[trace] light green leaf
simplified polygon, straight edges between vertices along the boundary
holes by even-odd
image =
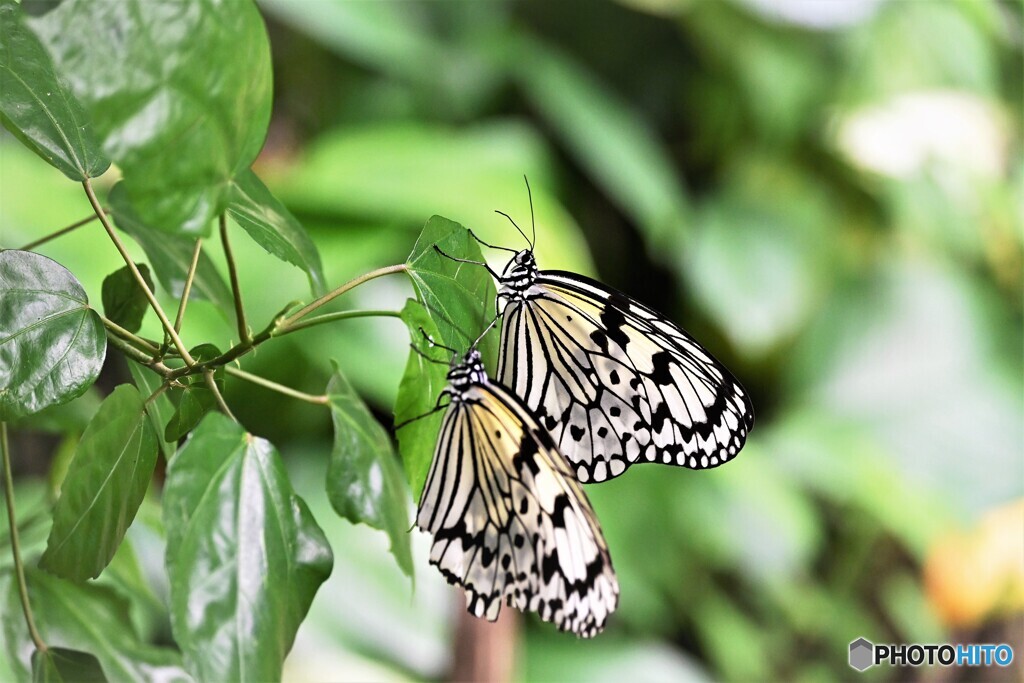
[[[164,438],[165,428],[175,410],[165,392],[146,405],[146,414],[158,437],[159,448],[167,460],[173,452],[173,448]],[[161,385],[160,377],[156,373],[133,361],[128,361],[128,368],[135,384],[146,401]]]
[[[103,282],[101,296],[106,317],[115,323],[133,333],[139,330],[149,305],[146,297],[127,265],[106,277]],[[137,267],[148,287],[153,290],[154,286],[147,265],[140,262]]]
[[[327,492],[334,511],[354,523],[363,523],[386,532],[391,540],[391,551],[403,572],[412,577],[413,573],[409,534],[408,495],[400,465],[393,450],[391,438],[356,393],[335,363],[335,371],[327,387],[334,427],[334,444],[327,472]]]
[[[0,0],[0,122],[31,150],[73,180],[80,181],[103,174],[110,162],[101,151],[82,106],[60,81],[50,57],[37,38],[24,24],[22,9],[15,0]]]
[[[0,420],[8,420],[33,413],[51,405],[65,403],[84,393],[97,377],[104,361],[106,349],[105,333],[99,315],[89,307],[87,294],[74,276],[62,266],[52,260],[34,253],[9,250],[0,252]]]
[[[227,208],[230,181],[239,173],[247,171],[263,144],[270,116],[272,85],[269,44],[264,23],[253,1],[198,0],[185,4],[152,2],[148,0],[70,0],[29,22],[91,117],[105,151],[123,169],[126,195],[144,222],[164,231],[195,236],[208,233],[211,219]]]
[[[325,281],[320,255],[305,229],[283,204],[274,197],[251,169],[240,173],[232,183],[227,210],[230,216],[267,252],[302,269],[307,273],[314,296],[325,293]]]
[[[435,347],[430,347],[423,336],[421,330],[434,340],[440,335],[433,320],[420,302],[409,299],[400,314],[408,329],[411,342],[419,351],[411,350],[404,374],[400,384],[394,407],[396,431],[405,472],[413,492],[414,499],[419,500],[430,468],[441,423],[441,412],[433,412],[441,392],[447,384],[447,353]],[[428,361],[424,356],[437,359],[436,363]]]
[[[33,683],[92,683],[107,682],[99,661],[92,655],[84,652],[58,647],[52,647],[44,651],[35,651],[31,659]]]
[[[279,454],[269,442],[245,432],[242,427],[219,413],[208,415],[169,464],[163,502],[163,516],[168,535],[166,562],[171,581],[172,627],[188,668],[199,681],[252,680],[279,680],[284,659],[318,588],[331,572],[333,559],[328,542],[301,499],[293,491]]]
[[[157,434],[144,413],[143,399],[133,385],[118,386],[104,401],[83,435],[61,487],[61,494],[54,511],[54,522],[40,567],[76,582],[97,577],[114,555],[135,515],[151,480],[157,453]]]

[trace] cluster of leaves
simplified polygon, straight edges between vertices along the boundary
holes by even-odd
[[[4,126],[38,156],[84,187],[83,206],[91,206],[127,264],[103,280],[101,315],[69,269],[29,250],[0,250],[0,405],[12,563],[0,565],[7,654],[14,673],[30,666],[35,680],[269,680],[277,678],[300,624],[333,564],[331,544],[290,482],[278,449],[234,420],[222,397],[232,361],[273,337],[297,330],[300,318],[374,274],[327,293],[320,255],[303,228],[249,168],[266,135],[271,99],[269,46],[262,20],[252,3],[200,3],[182,14],[150,1],[69,2],[32,18],[14,0],[0,0],[0,110]],[[326,460],[326,492],[337,515],[387,532],[398,567],[411,577],[408,486],[390,437],[336,366],[323,395],[305,397],[331,410],[335,446]],[[409,274],[415,295],[400,314],[416,344],[426,345],[421,332],[452,348],[466,348],[485,327],[495,288],[484,270],[440,257],[435,246],[456,257],[480,260],[479,249],[462,226],[437,216],[429,220],[406,263],[384,270]],[[52,521],[44,542],[26,522],[24,556],[20,555],[6,428],[81,396],[96,382],[107,355],[109,339],[128,359],[133,383],[119,384],[95,409],[58,476],[59,499],[31,519]],[[268,253],[305,270],[316,301],[297,312],[291,303],[258,335],[248,329],[232,262],[230,288],[206,256],[201,243],[218,217],[226,252],[228,217]],[[155,598],[140,573],[137,546],[128,533],[150,495],[160,455],[168,461],[158,511],[141,520],[165,546],[167,605]],[[240,342],[224,353],[209,342],[184,349],[180,328],[189,296],[208,299],[238,315]],[[428,413],[444,381],[445,369],[412,352],[395,404],[397,421]],[[143,248],[157,278],[170,295],[181,297],[178,320],[172,327],[154,296],[150,267],[129,258],[91,184],[113,161],[124,175],[106,198],[117,225]],[[410,483],[419,491],[430,461],[438,421],[426,419],[412,424],[400,444]],[[151,306],[163,323],[164,343],[136,336]],[[176,647],[149,645],[150,630],[167,620]],[[148,609],[141,629],[132,612]],[[26,623],[9,618],[24,608]],[[481,348],[493,355],[490,337]]]

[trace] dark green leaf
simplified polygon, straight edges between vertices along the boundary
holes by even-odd
[[[447,353],[435,347],[430,347],[422,336],[421,329],[436,340],[439,333],[431,317],[420,302],[409,299],[400,314],[408,329],[412,342],[420,352],[411,350],[395,402],[394,409],[395,425],[402,425],[396,431],[403,463],[415,500],[420,498],[430,466],[441,422],[441,412],[428,415],[434,409],[440,393],[447,384]],[[422,354],[437,359],[438,363],[429,362]]]
[[[147,298],[127,265],[106,277],[102,286],[102,298],[104,311],[108,319],[131,332],[137,332],[140,328],[149,304]],[[139,263],[137,268],[150,289],[155,289],[147,264]]]
[[[59,80],[50,57],[37,38],[24,24],[22,10],[14,0],[0,0],[0,122],[28,147],[45,160],[73,180],[79,181],[102,174],[110,163],[101,151],[81,105]]]
[[[520,42],[512,62],[516,76],[528,99],[548,121],[591,176],[644,231],[655,254],[674,246],[677,239],[688,231],[687,199],[682,181],[659,140],[640,114],[567,56],[533,39]]]
[[[63,577],[78,581],[97,577],[114,555],[137,511],[153,474],[157,450],[156,432],[144,413],[143,399],[133,385],[118,386],[104,401],[83,435],[63,483],[61,495],[54,511],[54,522],[40,566]]]
[[[173,452],[173,449],[163,437],[165,429],[175,409],[165,393],[146,404],[146,413],[158,437],[159,448],[167,460]],[[130,360],[128,366],[134,382],[143,397],[147,400],[161,386],[161,378],[156,373]]]
[[[168,442],[176,442],[196,427],[205,415],[217,406],[216,398],[211,390],[202,384],[196,383],[183,390],[177,407],[168,421],[164,430],[164,439]]]
[[[109,588],[92,583],[76,584],[32,568],[26,568],[26,577],[34,616],[43,640],[49,645],[93,653],[110,681],[150,683],[154,680],[185,683],[191,680],[181,667],[181,658],[178,652],[168,648],[149,645],[141,641],[134,632],[129,621],[127,603]],[[14,654],[20,666],[27,668],[34,648],[21,621],[10,619],[15,628],[5,629],[7,651]],[[2,597],[4,614],[18,614],[20,607],[15,582],[10,579]]]
[[[451,347],[461,353],[467,350],[494,317],[496,294],[492,278],[484,267],[455,261],[440,254],[435,247],[451,257],[483,262],[478,244],[463,226],[440,216],[433,216],[427,221],[407,261],[409,272],[420,299],[433,320],[440,336],[434,340]],[[478,345],[485,359],[489,361],[494,358],[496,339],[490,334]]]
[[[230,180],[250,166],[262,146],[269,121],[272,88],[269,44],[262,19],[253,2],[216,2],[212,0],[170,4],[140,0],[70,0],[30,22],[89,113],[106,151],[124,171],[126,195],[146,223],[168,232],[193,235],[207,234],[211,219],[227,208]]]
[[[200,681],[279,680],[283,661],[318,588],[330,573],[333,559],[328,542],[301,499],[293,491],[280,457],[270,442],[245,432],[241,426],[218,413],[208,415],[169,464],[163,501],[164,521],[168,534],[166,561],[171,581],[172,627],[189,671]]]
[[[334,427],[334,445],[327,473],[327,493],[336,512],[354,523],[362,522],[387,533],[391,541],[391,550],[403,572],[411,577],[413,573],[409,534],[408,493],[400,466],[393,450],[391,438],[373,416],[335,364],[335,371],[327,387]]]
[[[120,182],[111,191],[108,198],[116,225],[131,236],[144,250],[160,282],[175,297],[181,297],[194,249],[195,240],[184,236],[172,235],[143,223],[127,200],[123,186]],[[190,294],[193,298],[210,300],[221,311],[234,311],[231,293],[216,267],[204,251],[200,255]]]
[[[50,405],[64,403],[82,394],[96,379],[104,361],[106,349],[105,333],[99,315],[89,307],[86,292],[70,272],[52,260],[34,253],[9,250],[0,252],[0,420],[9,420],[36,412]]]
[[[85,683],[106,682],[106,678],[99,662],[93,655],[80,651],[57,647],[51,647],[44,651],[35,651],[31,659],[33,683]]]
[[[250,170],[240,173],[232,184],[229,198],[228,213],[267,252],[302,269],[307,273],[314,296],[325,292],[325,281],[320,256],[314,244],[301,224],[270,192],[254,172]]]

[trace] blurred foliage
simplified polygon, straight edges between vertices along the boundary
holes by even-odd
[[[526,224],[530,216],[522,175],[533,187],[540,266],[593,274],[672,316],[723,360],[752,392],[759,422],[740,458],[727,467],[703,473],[648,466],[587,490],[604,528],[622,587],[620,608],[602,637],[581,643],[528,619],[518,668],[522,680],[836,680],[848,677],[847,644],[860,635],[876,642],[1008,641],[999,612],[1006,595],[986,588],[1021,581],[1024,521],[1004,512],[997,533],[991,516],[1024,496],[1023,220],[1021,5],[1012,2],[853,0],[849,2],[641,0],[587,4],[503,1],[426,3],[267,0],[261,3],[272,45],[275,98],[268,139],[255,169],[273,193],[308,232],[319,251],[328,288],[370,269],[405,260],[425,219],[437,213],[469,227],[490,243],[520,248],[523,240],[495,208]],[[250,385],[228,381],[225,394],[240,420],[279,446],[299,492],[336,551],[334,572],[319,591],[284,668],[291,679],[437,679],[447,671],[453,624],[449,589],[428,564],[426,539],[411,535],[416,592],[389,556],[386,535],[339,521],[322,486],[333,439],[329,413]],[[389,415],[403,377],[409,337],[398,319],[344,321],[277,340],[244,361],[246,369],[318,394],[337,365],[379,417]],[[127,534],[130,571],[82,588],[35,571],[30,578],[53,596],[93,606],[102,621],[118,610],[127,594],[149,593],[132,616],[137,632],[124,645],[170,676],[181,671],[173,654],[145,642],[169,642],[160,522],[144,506]],[[19,246],[83,217],[80,191],[11,138],[0,140],[0,245]],[[250,320],[268,320],[288,299],[303,299],[322,276],[297,239],[288,245],[233,244]],[[92,224],[38,249],[73,269],[92,301],[100,301],[103,278],[123,265]],[[209,241],[206,298],[189,305],[188,335],[227,349],[235,335],[221,249]],[[44,488],[25,477],[18,487],[26,553],[39,557],[48,531]],[[44,432],[81,431],[99,398],[91,391],[69,405],[31,417],[25,425]],[[352,293],[345,307],[398,310],[411,292],[407,284],[384,280]],[[8,643],[0,667],[24,677],[25,636],[5,622]],[[176,239],[117,211],[119,227],[166,241]],[[42,615],[43,627],[69,631],[68,646],[88,649],[86,637]],[[150,259],[159,282],[173,287],[175,266]],[[866,679],[902,679],[908,672],[876,667]],[[149,315],[140,334],[158,339],[160,328]],[[217,153],[245,157],[250,146],[240,142]],[[6,530],[0,530],[0,568],[8,563]],[[186,240],[176,267],[183,274],[191,251]]]

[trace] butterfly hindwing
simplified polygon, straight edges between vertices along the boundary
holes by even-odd
[[[617,603],[618,587],[604,538],[586,496],[549,436],[514,395],[493,382],[469,386],[447,409],[417,517],[417,526],[435,536],[430,559],[449,581],[465,588],[469,611],[479,617],[496,620],[502,601],[523,611],[536,611],[543,619],[587,638],[599,632]]]
[[[523,398],[552,436],[582,482],[601,481],[619,475],[635,462],[659,462],[700,469],[716,466],[736,457],[754,420],[749,397],[733,376],[691,337],[666,318],[625,295],[578,275],[555,271],[541,271],[525,297],[510,300],[505,307],[498,375],[500,380]]]

